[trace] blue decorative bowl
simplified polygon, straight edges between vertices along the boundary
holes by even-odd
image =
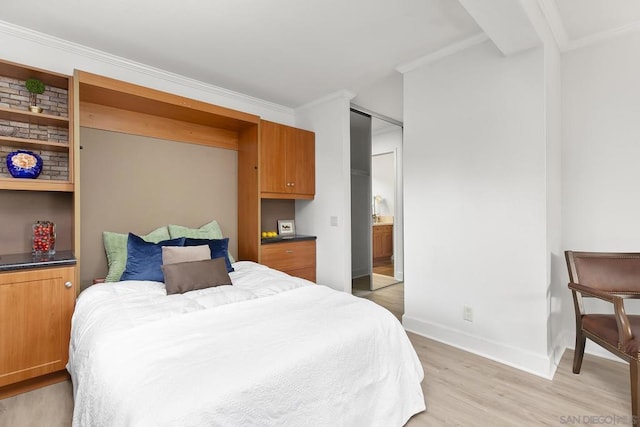
[[[8,154],[6,160],[7,167],[11,175],[15,178],[29,178],[34,179],[38,177],[42,170],[43,163],[42,159],[39,155],[29,151],[23,150],[18,150]]]

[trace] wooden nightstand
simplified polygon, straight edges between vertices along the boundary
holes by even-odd
[[[261,246],[261,263],[270,267],[284,272],[293,276],[300,277],[315,282],[316,278],[316,243],[314,238],[309,240],[283,240],[272,243],[263,243]]]

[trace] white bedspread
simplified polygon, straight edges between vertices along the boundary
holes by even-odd
[[[420,383],[424,377],[421,364],[401,325],[391,313],[372,302],[302,280],[251,262],[237,262],[231,275],[233,286],[224,286],[168,296],[162,283],[132,281],[95,285],[80,293],[73,318],[68,369],[73,378],[75,403],[73,419],[74,426],[384,426],[402,426],[412,414],[426,409]]]

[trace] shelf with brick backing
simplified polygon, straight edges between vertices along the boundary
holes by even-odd
[[[18,148],[23,148],[37,150],[47,150],[59,152],[67,152],[69,149],[69,143],[63,143],[24,138],[0,136],[0,145],[5,145]]]
[[[74,184],[68,181],[56,180],[31,179],[21,178],[0,178],[0,190],[18,190],[41,191],[68,192],[74,192]]]
[[[28,111],[20,110],[4,107],[0,107],[0,119],[10,120],[11,121],[24,122],[32,124],[37,124],[47,126],[54,126],[68,128],[69,126],[69,119],[70,118],[42,113],[35,113]]]

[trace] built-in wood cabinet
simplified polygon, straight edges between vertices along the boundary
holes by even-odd
[[[79,201],[77,197],[77,142],[75,138],[75,83],[73,77],[11,62],[0,60],[0,213],[6,222],[2,225],[9,230],[0,246],[0,257],[4,259],[16,254],[24,254],[31,258],[31,225],[38,220],[56,220],[56,251],[68,251],[74,263],[73,255],[79,248]],[[63,379],[66,374],[71,317],[77,292],[77,266],[0,271],[0,398]],[[37,179],[13,178],[6,165],[7,154],[18,150],[32,151],[43,159],[43,168]],[[30,97],[24,82],[31,78],[39,79],[45,86],[45,92],[37,96],[37,105],[43,109],[40,113],[30,111]]]
[[[262,198],[281,198],[313,199],[315,192],[315,136],[313,132],[263,120],[260,126],[260,148],[259,152],[260,170],[260,190]]]
[[[389,258],[393,255],[393,225],[387,224],[374,226],[373,227],[372,235],[373,239],[373,256],[374,260],[379,260]]]
[[[293,276],[300,277],[315,282],[316,278],[316,244],[315,240],[304,240],[300,241],[286,241],[274,243],[262,244],[261,255],[261,263],[270,267],[284,272]]]
[[[262,218],[260,203],[262,199],[276,199],[294,201],[294,199],[311,200],[315,195],[315,136],[313,132],[260,119],[259,138],[257,144],[246,142],[239,145],[238,152],[238,232],[239,238],[238,253],[239,259],[264,263],[273,261],[273,252],[279,243],[262,244],[260,233]],[[315,240],[313,246],[313,263],[305,260],[302,264],[297,263],[293,268],[290,263],[286,267],[287,271],[296,271],[295,275],[315,281]],[[274,268],[282,270],[282,260],[276,260]],[[297,242],[282,242],[282,244],[292,244]],[[269,227],[276,229],[274,224]]]
[[[66,267],[44,268],[4,272],[0,273],[0,398],[8,393],[6,387],[52,373],[63,371],[67,362],[71,319],[76,296],[75,275],[75,266]]]

